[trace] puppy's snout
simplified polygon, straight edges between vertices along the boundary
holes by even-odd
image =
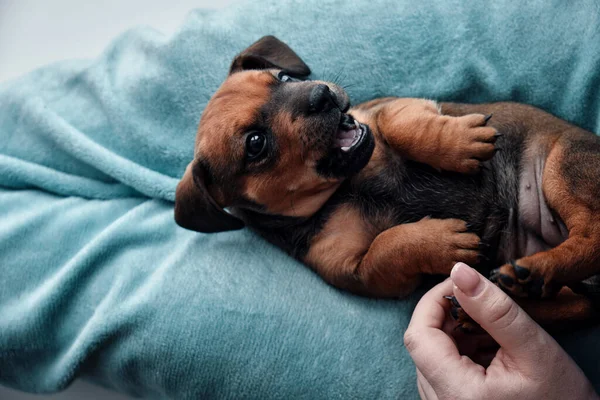
[[[313,87],[310,93],[309,98],[309,113],[315,113],[324,112],[329,110],[336,106],[335,98],[335,94],[331,91],[327,85],[323,84],[318,84]]]

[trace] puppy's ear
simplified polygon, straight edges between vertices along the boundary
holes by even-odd
[[[310,69],[292,49],[274,36],[264,36],[238,55],[233,61],[230,68],[230,74],[243,70],[276,68],[284,70],[291,75],[299,77],[305,77],[311,74]]]
[[[187,229],[205,233],[212,233],[240,229],[244,227],[244,223],[239,219],[228,213],[220,206],[216,202],[207,190],[205,182],[206,178],[206,172],[203,166],[199,162],[193,161],[187,167],[183,177],[177,187],[176,193],[175,210],[175,219],[178,225]]]

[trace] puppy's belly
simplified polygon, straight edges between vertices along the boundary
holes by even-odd
[[[515,259],[526,256],[558,246],[568,237],[568,231],[562,220],[549,208],[542,190],[542,183],[545,154],[539,154],[524,160],[523,167],[519,179],[519,200],[518,212],[515,219],[516,223],[513,231],[515,235],[512,248],[513,253],[509,259]]]

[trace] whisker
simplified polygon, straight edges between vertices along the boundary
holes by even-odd
[[[346,73],[345,66],[342,66],[340,70],[339,71],[337,79],[338,79],[338,83],[342,84],[341,83],[341,81],[345,80],[347,77]]]
[[[332,69],[328,68],[327,69],[323,71],[321,80],[328,82],[333,82],[335,78],[335,73]]]
[[[338,70],[338,71],[334,77],[332,81],[335,85],[339,84],[339,79],[341,74],[341,70]]]

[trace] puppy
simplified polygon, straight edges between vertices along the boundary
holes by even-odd
[[[306,80],[311,70],[287,45],[270,35],[256,42],[233,59],[228,77],[206,106],[199,125],[194,157],[176,190],[175,220],[181,227],[201,232],[221,232],[247,226],[311,267],[332,285],[363,295],[381,297],[403,297],[417,288],[424,274],[447,275],[458,260],[491,272],[491,280],[516,297],[558,299],[544,302],[520,301],[540,321],[584,320],[594,316],[594,278],[600,271],[600,138],[531,106],[509,103],[475,105],[442,103],[422,99],[380,98],[351,108],[347,94],[337,84]]]

